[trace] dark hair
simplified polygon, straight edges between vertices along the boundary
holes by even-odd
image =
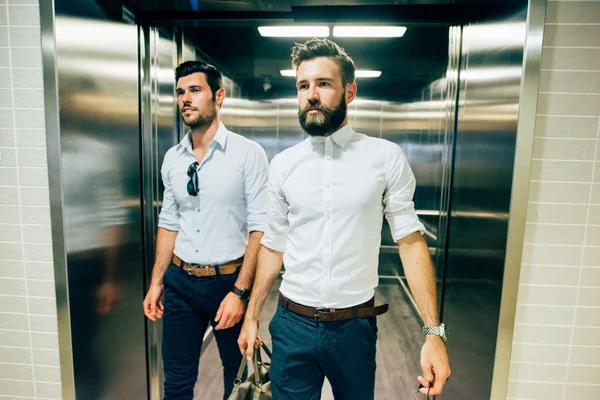
[[[220,71],[215,66],[199,61],[187,61],[180,64],[175,70],[176,84],[180,78],[199,72],[205,74],[207,82],[214,96],[217,91],[222,88],[222,76]]]
[[[328,57],[332,59],[339,65],[342,75],[342,82],[344,86],[355,82],[355,74],[356,68],[353,60],[346,52],[346,51],[333,41],[326,39],[313,38],[304,44],[296,43],[292,50],[292,65],[296,70],[302,62],[319,57]]]

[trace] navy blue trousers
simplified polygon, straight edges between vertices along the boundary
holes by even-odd
[[[209,324],[216,326],[214,319],[221,302],[236,282],[238,274],[215,277],[195,277],[171,263],[163,278],[164,292],[164,305],[162,341],[162,353],[164,368],[164,400],[192,400],[194,387],[197,380],[200,354],[204,334]],[[231,329],[215,330],[214,334],[222,363],[224,379],[224,400],[230,395],[242,357],[237,343],[243,319]]]
[[[319,322],[314,319],[296,314],[279,306],[269,326],[269,330],[272,338],[272,360],[270,375],[272,384],[273,400],[307,400],[320,399],[325,376],[330,381],[335,400],[368,400],[374,398],[377,328],[376,317],[351,319],[332,322]]]

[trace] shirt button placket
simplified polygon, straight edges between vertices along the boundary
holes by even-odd
[[[196,197],[196,199],[197,205],[195,210],[196,212],[196,227],[192,227],[193,230],[195,228],[196,234],[195,241],[196,247],[198,247],[198,244],[202,242],[200,239],[200,228],[196,228],[201,225],[200,216],[201,207],[200,209],[201,197],[201,195],[199,191]],[[199,176],[200,170],[201,168],[203,163],[197,167],[197,173]],[[199,253],[199,248],[195,248],[195,253]],[[194,242],[194,239],[192,235],[192,239]]]
[[[332,213],[333,196],[332,191],[332,173],[333,151],[333,144],[330,138],[326,138],[325,143],[325,159],[324,178],[325,182],[324,197],[324,230],[323,263],[325,282],[322,302],[329,303],[329,295],[331,287],[331,283],[332,245],[332,236],[333,232]]]

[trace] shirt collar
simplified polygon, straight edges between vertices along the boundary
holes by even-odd
[[[209,147],[217,144],[223,149],[224,149],[227,141],[228,133],[229,132],[222,122],[220,122],[219,127],[213,139],[209,144]],[[193,154],[193,150],[191,140],[191,132],[188,132],[184,137],[179,144],[181,148],[182,147],[186,149]]]
[[[349,123],[347,124],[329,136],[339,147],[344,147],[355,133],[351,127]],[[315,148],[325,140],[325,137],[321,136],[311,136],[310,139],[311,145],[313,149]]]

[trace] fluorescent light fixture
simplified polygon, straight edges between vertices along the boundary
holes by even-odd
[[[398,26],[335,26],[333,29],[333,36],[336,37],[402,37],[405,33],[407,29],[406,27]]]
[[[355,74],[357,78],[376,78],[380,76],[381,75],[381,71],[371,70],[357,70]],[[296,71],[294,70],[280,70],[281,75],[287,77],[296,77]]]
[[[297,26],[261,26],[257,28],[262,37],[329,37],[329,26],[305,26],[299,25]]]
[[[355,74],[357,78],[376,78],[380,76],[381,75],[381,71],[371,70],[357,70]]]

